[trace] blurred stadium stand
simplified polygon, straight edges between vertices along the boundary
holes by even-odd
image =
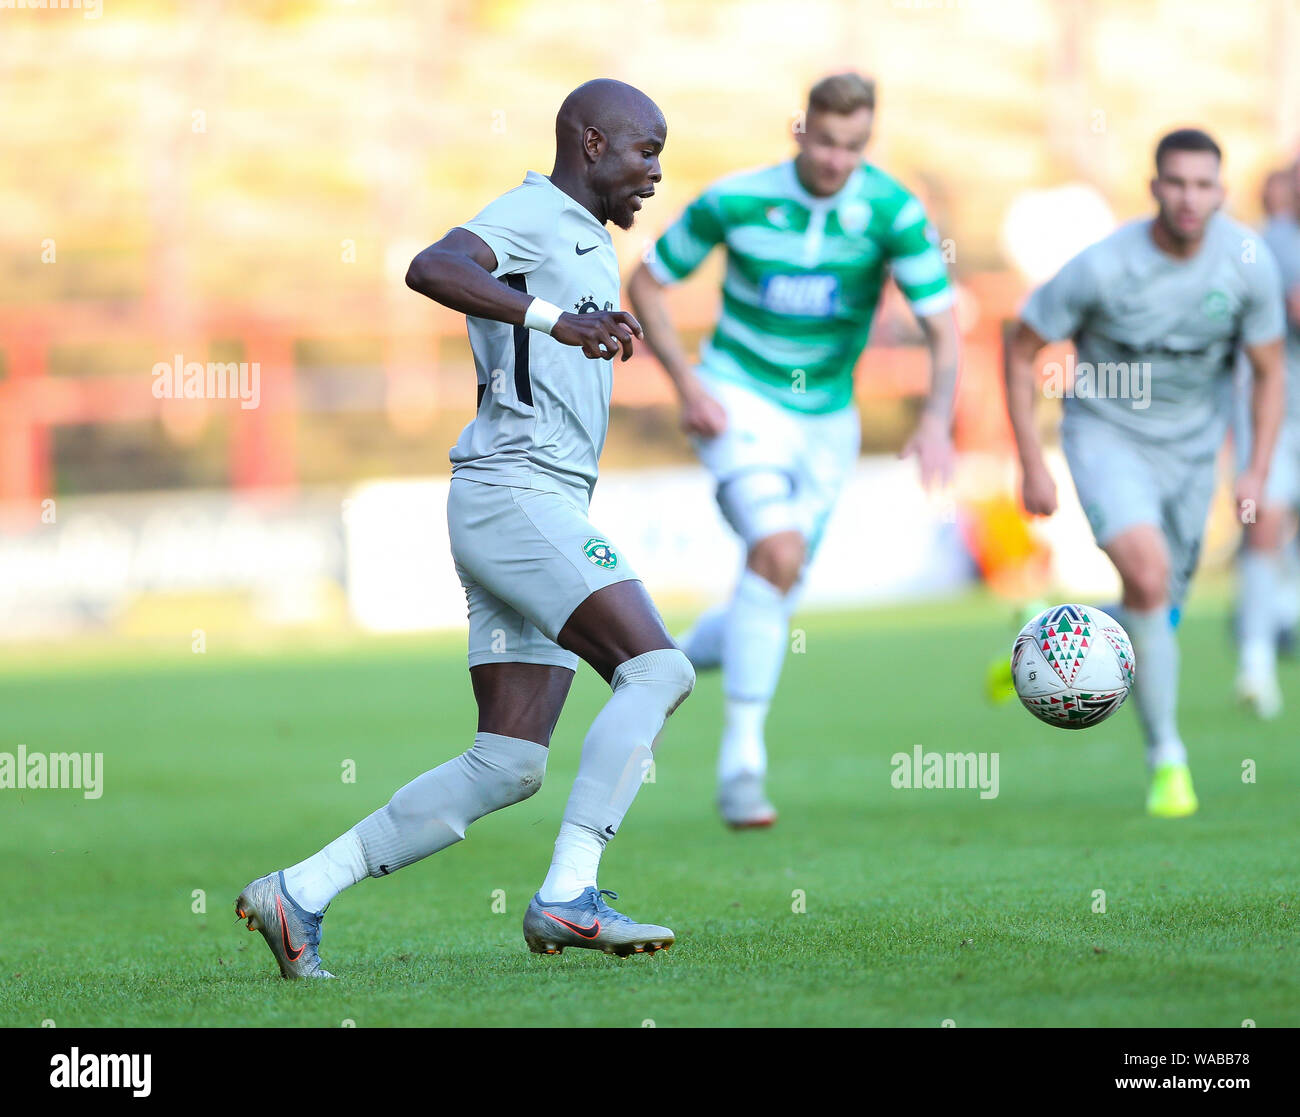
[[[1090,0],[814,1],[797,7],[758,0],[624,0],[599,8],[538,1],[106,0],[96,20],[75,9],[3,12],[0,77],[9,106],[0,152],[0,570],[10,572],[2,600],[22,597],[12,575],[35,559],[33,532],[61,533],[91,495],[228,490],[194,539],[208,538],[243,493],[284,509],[332,510],[338,556],[309,561],[310,574],[346,584],[341,503],[359,481],[446,477],[446,451],[473,412],[473,377],[462,319],[407,291],[401,279],[411,255],[533,169],[550,170],[554,110],[569,88],[593,75],[617,76],[646,88],[664,107],[670,126],[661,193],[617,243],[626,275],[644,246],[707,182],[732,170],[784,158],[806,87],[824,72],[851,65],[878,78],[881,108],[869,157],[921,193],[951,251],[965,345],[956,438],[971,460],[1004,461],[1009,442],[1001,395],[1000,331],[1027,287],[1000,245],[1003,216],[1023,192],[1074,182],[1095,187],[1121,219],[1144,212],[1152,141],[1171,125],[1202,122],[1223,140],[1236,216],[1254,221],[1255,186],[1300,138],[1300,10],[1287,0],[1261,0],[1245,9],[1208,0]],[[884,453],[901,446],[926,379],[925,356],[895,292],[885,305],[858,377],[866,451]],[[605,472],[690,463],[664,376],[647,356],[618,368]],[[260,403],[154,398],[152,368],[180,353],[186,361],[258,362]],[[678,321],[692,341],[709,329],[717,300],[718,259],[671,296]],[[975,492],[958,490],[967,509],[1010,487],[1008,470],[987,467]],[[141,495],[133,524],[178,505],[159,495]],[[29,601],[22,633],[48,632]],[[90,609],[81,615],[111,625],[121,611]],[[905,535],[907,520],[879,528]]]

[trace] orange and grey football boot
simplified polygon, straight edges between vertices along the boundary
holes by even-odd
[[[283,871],[255,879],[242,890],[235,904],[237,917],[247,921],[247,929],[260,931],[278,963],[282,977],[287,979],[302,978],[330,978],[334,976],[323,968],[318,951],[321,939],[324,910],[318,913],[311,913],[300,907],[287,892]]]
[[[570,901],[545,903],[535,894],[525,914],[523,925],[525,939],[531,951],[544,954],[559,954],[566,946],[594,949],[624,957],[638,953],[651,953],[672,946],[675,941],[674,931],[662,926],[637,923],[604,903],[604,895],[617,900],[617,893],[588,886],[579,896]]]

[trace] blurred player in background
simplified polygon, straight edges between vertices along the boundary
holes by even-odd
[[[1295,179],[1296,163],[1289,168],[1272,171],[1267,175],[1261,193],[1262,208],[1266,222],[1276,218],[1295,218],[1297,204]]]
[[[1176,723],[1178,677],[1177,614],[1195,569],[1215,480],[1215,462],[1227,430],[1238,345],[1243,346],[1254,374],[1253,410],[1256,438],[1249,461],[1236,480],[1238,508],[1256,507],[1262,496],[1282,408],[1282,288],[1273,255],[1250,229],[1217,213],[1223,198],[1220,148],[1205,132],[1187,128],[1163,136],[1157,147],[1151,191],[1158,207],[1155,218],[1134,220],[1070,260],[1057,275],[1032,293],[1008,342],[1006,356],[1007,401],[1023,470],[1023,502],[1029,514],[1050,515],[1057,507],[1056,487],[1044,461],[1033,418],[1035,356],[1047,342],[1072,338],[1078,355],[1073,391],[1065,398],[1061,440],[1080,502],[1098,543],[1115,565],[1123,584],[1121,621],[1131,637],[1136,657],[1135,695],[1152,773],[1146,809],[1157,817],[1183,817],[1198,809],[1184,747]]]
[[[1262,500],[1253,517],[1247,517],[1238,562],[1237,632],[1239,656],[1237,696],[1261,718],[1270,719],[1281,713],[1282,699],[1277,677],[1278,644],[1285,646],[1296,624],[1295,517],[1300,505],[1300,226],[1297,222],[1297,204],[1300,200],[1300,159],[1287,170],[1269,175],[1263,195],[1267,220],[1261,235],[1279,264],[1284,288],[1287,322],[1285,353],[1287,382],[1285,412]],[[1251,453],[1251,424],[1244,391],[1239,391],[1236,444],[1240,468],[1246,468]]]
[[[552,955],[571,945],[626,955],[669,947],[675,936],[667,927],[638,924],[606,905],[596,879],[599,860],[638,791],[664,721],[694,687],[693,667],[671,640],[648,594],[621,554],[586,518],[609,415],[613,355],[629,356],[640,329],[634,317],[617,309],[621,282],[607,221],[626,229],[661,177],[659,154],[667,140],[663,114],[643,93],[620,82],[599,79],[581,86],[567,97],[556,119],[556,162],[549,178],[536,173],[414,258],[406,279],[411,288],[465,315],[478,376],[478,412],[453,449],[448,521],[452,553],[469,605],[469,666],[479,717],[473,747],[397,790],[391,801],[303,863],[251,882],[236,901],[237,914],[264,935],[285,977],[328,977],[318,954],[323,913],[334,896],[367,876],[383,877],[463,839],[471,822],[535,794],[543,781],[548,745],[581,657],[610,683],[613,693],[587,734],[550,870],[523,917],[529,949]]]
[[[901,184],[862,159],[875,119],[875,84],[853,72],[822,78],[810,92],[796,157],[774,166],[730,175],[709,187],[658,240],[629,281],[629,295],[652,351],[663,364],[682,401],[682,423],[715,481],[718,506],[747,549],[745,564],[730,602],[705,614],[681,643],[697,670],[722,666],[725,708],[718,768],[718,806],[725,821],[736,828],[771,825],[777,815],[764,790],[767,761],[764,726],[786,652],[789,624],[803,576],[859,449],[859,419],[853,397],[853,372],[867,339],[885,278],[891,273],[918,319],[931,355],[931,390],[916,430],[903,452],[919,456],[923,481],[947,480],[951,467],[950,427],[958,361],[953,295],[935,233],[920,202]],[[696,366],[687,356],[667,311],[662,287],[686,279],[719,244],[727,251],[721,317]]]

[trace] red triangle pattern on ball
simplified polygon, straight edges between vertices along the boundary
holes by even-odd
[[[1092,620],[1086,610],[1070,605],[1063,605],[1047,611],[1039,620],[1039,645],[1045,659],[1067,686],[1072,686],[1092,641]]]
[[[1116,654],[1128,685],[1132,686],[1134,679],[1134,658],[1131,646],[1126,636],[1121,629],[1109,626],[1102,631],[1108,642]]]

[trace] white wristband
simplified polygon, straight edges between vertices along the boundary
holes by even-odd
[[[537,330],[549,335],[559,318],[564,312],[557,306],[539,298],[534,298],[527,308],[524,320],[524,326],[529,329]]]

